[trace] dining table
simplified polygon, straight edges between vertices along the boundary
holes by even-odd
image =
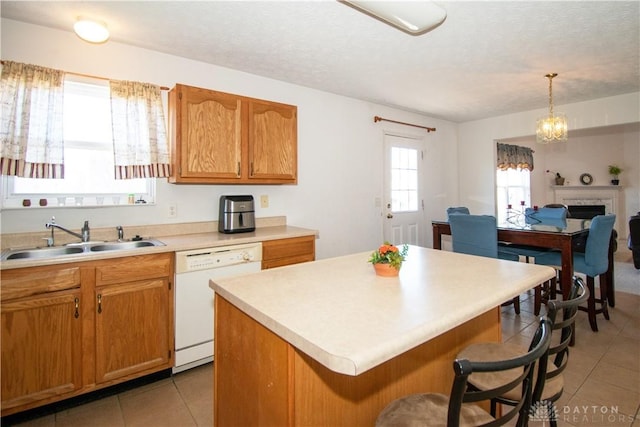
[[[507,220],[502,221],[497,224],[498,241],[507,243],[537,247],[545,249],[559,250],[561,254],[560,284],[564,300],[568,297],[572,285],[573,269],[573,256],[577,241],[584,239],[588,233],[591,220],[571,218],[561,219],[542,219],[532,218],[522,213],[514,213],[507,216]],[[452,235],[449,223],[445,220],[432,220],[433,244],[433,249],[442,249],[442,235]],[[613,264],[613,245],[609,247],[609,269],[601,280],[606,280],[608,285],[607,299],[610,306],[615,306],[614,284],[613,275],[614,271]]]

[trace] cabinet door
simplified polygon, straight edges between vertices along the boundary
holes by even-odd
[[[176,84],[176,93],[172,94],[171,106],[175,103],[175,116],[170,120],[177,130],[170,133],[174,139],[172,150],[175,154],[174,165],[178,170],[172,172],[174,176],[173,182],[204,182],[208,179],[220,178],[231,179],[241,179],[241,152],[242,146],[241,123],[241,98],[234,95]]]
[[[315,258],[315,236],[304,236],[300,237],[263,241],[262,252],[262,269],[266,269],[299,263],[313,261]]]
[[[73,392],[81,387],[82,377],[81,361],[82,353],[82,322],[80,316],[80,289],[72,289],[1,302],[1,328],[2,332],[1,363],[2,380],[1,385],[3,415],[13,407],[24,405]]]
[[[248,106],[249,148],[249,179],[254,180],[263,180],[282,183],[296,183],[297,179],[297,107],[265,101],[251,99]]]
[[[163,365],[170,369],[172,365],[172,326],[171,293],[168,278],[129,282],[124,284],[96,287],[96,383],[106,382],[149,370],[158,371]]]

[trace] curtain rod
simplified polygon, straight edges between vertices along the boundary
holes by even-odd
[[[416,127],[419,128],[426,129],[428,133],[431,132],[435,132],[437,128],[423,126],[409,123],[392,120],[384,118],[378,116],[374,116],[374,122],[376,123],[379,121],[386,121],[394,123],[399,124]]]
[[[67,74],[69,74],[77,76],[91,78],[103,80],[107,80],[108,81],[113,79],[111,79],[99,76],[88,74],[78,73],[74,72],[64,71]],[[165,86],[160,86],[160,89],[166,91],[171,89]],[[6,61],[1,59],[0,64],[4,65]]]

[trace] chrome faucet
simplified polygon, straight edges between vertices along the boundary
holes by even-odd
[[[122,241],[124,240],[123,231],[123,227],[121,226],[117,226],[116,228],[118,235],[118,241]]]
[[[54,229],[57,228],[68,233],[82,240],[82,242],[88,242],[90,239],[90,233],[89,222],[85,221],[80,233],[74,232],[60,225],[55,223],[55,217],[52,217],[50,222],[46,223],[45,226],[47,229],[51,229],[51,236],[48,241],[48,245],[54,246],[55,242],[54,237]]]

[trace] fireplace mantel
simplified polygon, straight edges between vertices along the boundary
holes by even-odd
[[[588,191],[601,190],[608,190],[619,191],[623,189],[623,186],[605,185],[595,185],[567,186],[551,185],[554,191],[563,189],[570,190]]]
[[[592,185],[572,186],[552,186],[554,194],[554,202],[563,204],[567,206],[572,205],[604,205],[607,214],[616,214],[616,223],[615,227],[620,231],[619,220],[621,209],[622,186],[607,185],[597,186]]]

